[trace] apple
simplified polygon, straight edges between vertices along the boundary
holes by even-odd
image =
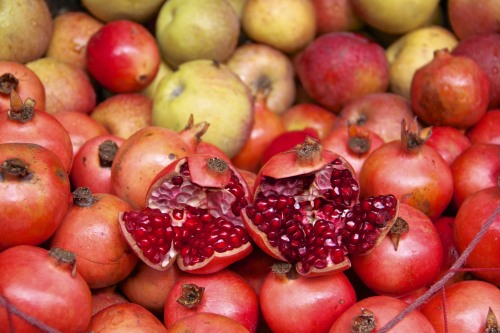
[[[107,23],[92,36],[87,45],[86,59],[88,71],[102,87],[114,93],[124,93],[139,92],[151,83],[157,73],[161,60],[159,50],[154,36],[142,25],[129,20],[118,20]]]
[[[43,83],[45,90],[45,111],[53,114],[64,111],[86,113],[90,113],[95,107],[97,98],[94,87],[88,74],[82,69],[68,64],[55,58],[47,57],[42,57],[25,64],[34,72]]]
[[[112,134],[121,138],[126,139],[139,130],[143,128],[151,125],[152,99],[144,95],[137,93],[124,93],[111,96],[99,103],[90,114],[91,117],[100,123]]]
[[[109,22],[122,19],[131,20],[136,22],[143,23],[151,19],[155,16],[159,9],[166,0],[129,1],[131,0],[113,0],[109,1],[95,0],[81,0],[82,5],[91,13],[93,17],[105,22]]]
[[[296,70],[301,83],[308,94],[321,105],[333,112],[338,113],[348,103],[368,94],[387,91],[389,83],[389,68],[384,48],[359,34],[348,32],[332,32],[321,35],[308,45],[305,50],[298,55],[295,64]]]
[[[310,0],[247,0],[242,15],[242,26],[243,30],[250,39],[256,42],[267,44],[280,50],[286,53],[294,53],[304,48],[307,44],[313,40],[316,34],[316,19],[315,8]]]
[[[474,35],[493,33],[498,33],[500,30],[500,6],[498,0],[482,0],[479,6],[477,1],[469,0],[447,0],[447,11],[450,25],[454,33],[461,39]]]
[[[476,61],[476,62],[485,72],[489,78],[490,84],[489,109],[500,107],[500,71],[499,67],[500,59],[500,34],[496,33],[490,33],[488,34],[474,35],[460,40],[456,47],[452,51],[452,55],[459,55],[468,57]]]
[[[226,64],[233,72],[237,74],[244,83],[248,85],[254,97],[258,94],[263,94],[266,99],[267,107],[272,111],[278,114],[282,113],[291,106],[295,99],[296,90],[295,85],[294,67],[290,58],[280,51],[267,45],[258,43],[249,43],[239,46],[228,60]]]
[[[51,13],[45,0],[10,0],[0,2],[0,41],[2,46],[0,49],[0,59],[22,63],[34,60],[43,56],[48,48],[53,28],[53,23]]]
[[[103,23],[87,13],[79,11],[71,11],[60,14],[53,19],[53,30],[46,54],[49,57],[55,58],[82,69],[86,70],[86,50],[88,42],[92,35],[98,31],[103,25]]]
[[[414,113],[424,122],[428,125],[445,126],[450,126],[462,129],[467,129],[479,121],[487,111],[489,100],[489,93],[490,85],[488,77],[482,68],[473,60],[465,56],[453,55],[447,50],[437,50],[432,61],[417,70],[414,75],[411,87],[411,103]]]
[[[410,3],[406,1],[396,0],[350,0],[356,14],[367,24],[387,33],[398,34],[402,34],[410,31],[418,27],[429,19],[434,13],[436,8],[439,4],[439,0],[415,0]]]
[[[220,149],[231,159],[241,148],[249,136],[253,123],[253,100],[250,90],[242,80],[225,65],[215,61],[199,59],[183,63],[176,71],[162,79],[157,88],[153,102],[152,121],[153,126],[161,126],[178,132],[183,129],[192,114],[196,122],[205,121],[209,123],[209,128],[203,136],[203,140],[214,145]]]
[[[168,0],[160,9],[156,22],[156,38],[164,61],[172,67],[175,68],[187,61],[199,59],[207,59],[225,62],[234,51],[237,45],[240,32],[240,21],[238,15],[231,5],[225,0]]]
[[[409,32],[399,38],[387,47],[386,51],[386,55],[389,62],[390,72],[390,91],[391,91],[404,97],[410,99],[411,82],[415,71],[432,60],[434,57],[434,52],[441,49],[447,49],[451,51],[457,45],[458,41],[454,34],[449,30],[441,26],[434,25],[416,29]]]
[[[337,116],[328,110],[314,103],[308,102],[298,103],[292,106],[283,113],[281,115],[282,120],[287,131],[302,130],[306,128],[312,128],[317,131],[319,139],[321,140],[327,136],[332,130],[336,122]]]
[[[161,61],[157,72],[154,78],[149,85],[144,88],[141,92],[143,94],[151,99],[154,99],[154,96],[156,92],[157,87],[159,83],[165,76],[169,75],[173,72],[172,68],[163,61]]]
[[[381,137],[384,142],[401,139],[401,122],[404,118],[407,123],[412,123],[415,117],[411,106],[410,101],[399,95],[388,92],[377,93],[366,95],[346,105],[337,116],[337,120],[334,127],[340,126],[348,124],[352,124],[367,128]]]
[[[349,0],[311,0],[315,8],[317,25],[317,34],[323,34],[328,32],[341,31],[357,31],[363,29],[364,23],[355,13]]]

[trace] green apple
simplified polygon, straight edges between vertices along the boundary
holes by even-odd
[[[122,19],[131,20],[140,23],[144,23],[153,18],[165,1],[166,0],[129,1],[131,0],[81,0],[82,5],[92,14],[92,16],[104,22],[109,22]]]
[[[226,61],[236,48],[240,33],[240,22],[238,14],[229,2],[225,0],[168,0],[160,9],[156,23],[156,38],[164,61],[174,68],[187,61],[199,59],[207,59],[222,62]]]
[[[390,72],[390,90],[395,93],[410,99],[411,84],[415,71],[432,60],[434,56],[435,51],[441,49],[449,49],[450,51],[457,45],[458,41],[455,35],[449,30],[440,26],[429,26],[416,29],[404,35],[391,44],[386,50],[386,55],[389,62]]]
[[[439,0],[350,0],[356,14],[366,23],[371,26],[382,31],[393,34],[402,34],[410,31],[420,26],[430,18],[435,12],[436,8],[439,4]]]
[[[242,15],[242,26],[244,31],[251,40],[272,46],[286,53],[294,53],[304,48],[316,35],[316,19],[315,8],[310,0],[247,0]]]
[[[153,103],[152,120],[152,125],[165,127],[180,132],[188,123],[189,118],[192,113],[195,122],[205,121],[209,123],[209,127],[202,140],[212,144],[219,148],[231,158],[239,151],[249,137],[253,122],[253,100],[250,90],[243,81],[225,65],[214,61],[201,59],[184,62],[176,71],[162,79],[157,87]]]
[[[267,107],[275,113],[280,114],[290,107],[295,100],[296,89],[295,84],[295,74],[293,65],[291,59],[282,52],[274,48],[264,44],[258,43],[247,43],[238,47],[226,64],[235,73],[248,85],[254,97],[261,93],[265,97]]]

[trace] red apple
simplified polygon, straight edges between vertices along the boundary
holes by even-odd
[[[420,68],[414,74],[411,86],[411,104],[416,115],[426,124],[436,126],[451,126],[462,129],[469,128],[480,120],[487,110],[489,102],[489,93],[490,85],[488,76],[480,66],[473,60],[464,56],[452,55],[447,49],[435,51],[433,60]]]
[[[462,39],[470,36],[479,34],[496,33],[500,32],[500,6],[498,0],[481,0],[480,6],[476,0],[448,0],[447,5],[447,11],[450,24],[452,29],[459,39]]]
[[[298,76],[307,93],[320,104],[333,112],[338,113],[347,104],[365,95],[373,93],[386,91],[389,85],[389,68],[384,48],[380,45],[358,34],[347,32],[333,32],[321,35],[308,45],[304,51],[299,55],[295,64]]]
[[[311,0],[314,6],[316,11],[317,33],[320,34],[337,31],[354,31],[359,30],[364,26],[364,22],[356,15],[349,0]]]
[[[475,125],[468,129],[469,130],[465,133],[472,143],[487,143],[500,145],[500,109],[494,109],[488,111]]]
[[[499,67],[500,59],[500,34],[496,33],[474,35],[460,40],[456,47],[453,49],[452,54],[455,55],[465,56],[475,60],[478,65],[484,70],[489,79],[490,83],[489,109],[500,107],[500,71]]]
[[[377,134],[386,142],[401,139],[401,122],[403,118],[408,123],[412,123],[415,116],[412,110],[409,100],[401,96],[394,93],[385,92],[383,93],[377,93],[366,95],[346,105],[338,115],[335,127],[345,125],[348,123],[364,127]]]
[[[314,103],[299,103],[294,105],[281,114],[281,117],[284,123],[286,130],[290,131],[297,130],[302,130],[308,127],[316,130],[320,139],[325,138],[332,130],[336,122],[337,116],[328,110]]]
[[[139,92],[151,83],[157,72],[161,61],[158,46],[154,37],[145,27],[138,23],[127,20],[118,20],[107,23],[92,36],[89,41],[87,47],[87,67],[91,75],[105,88],[115,93],[122,93]]]

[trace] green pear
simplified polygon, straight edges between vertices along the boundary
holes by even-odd
[[[187,61],[199,59],[207,59],[225,62],[233,52],[237,45],[240,33],[240,21],[237,13],[231,4],[225,0],[168,0],[160,9],[156,23],[156,38],[164,61],[174,68]]]
[[[166,0],[129,1],[131,0],[81,0],[82,5],[96,18],[104,22],[109,22],[123,19],[130,20],[141,23],[144,23],[153,18],[165,1]]]
[[[201,59],[184,62],[177,70],[163,78],[157,86],[153,102],[152,125],[165,127],[177,131],[184,129],[192,113],[195,122],[205,121],[209,123],[209,127],[201,140],[212,144],[219,148],[231,158],[238,153],[248,138],[253,124],[253,100],[250,90],[245,83],[225,65],[215,61]]]

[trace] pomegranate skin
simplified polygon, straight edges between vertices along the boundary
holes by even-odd
[[[490,92],[490,83],[487,74],[474,60],[463,56],[453,55],[447,50],[439,50],[434,53],[433,60],[416,71],[411,84],[411,105],[416,115],[426,124],[441,126],[445,125],[463,129],[469,128],[480,120],[486,112],[488,108]]]
[[[492,109],[487,112],[475,125],[468,129],[466,135],[472,143],[484,143],[495,144],[500,145],[500,131],[498,130],[500,127],[500,109]]]

